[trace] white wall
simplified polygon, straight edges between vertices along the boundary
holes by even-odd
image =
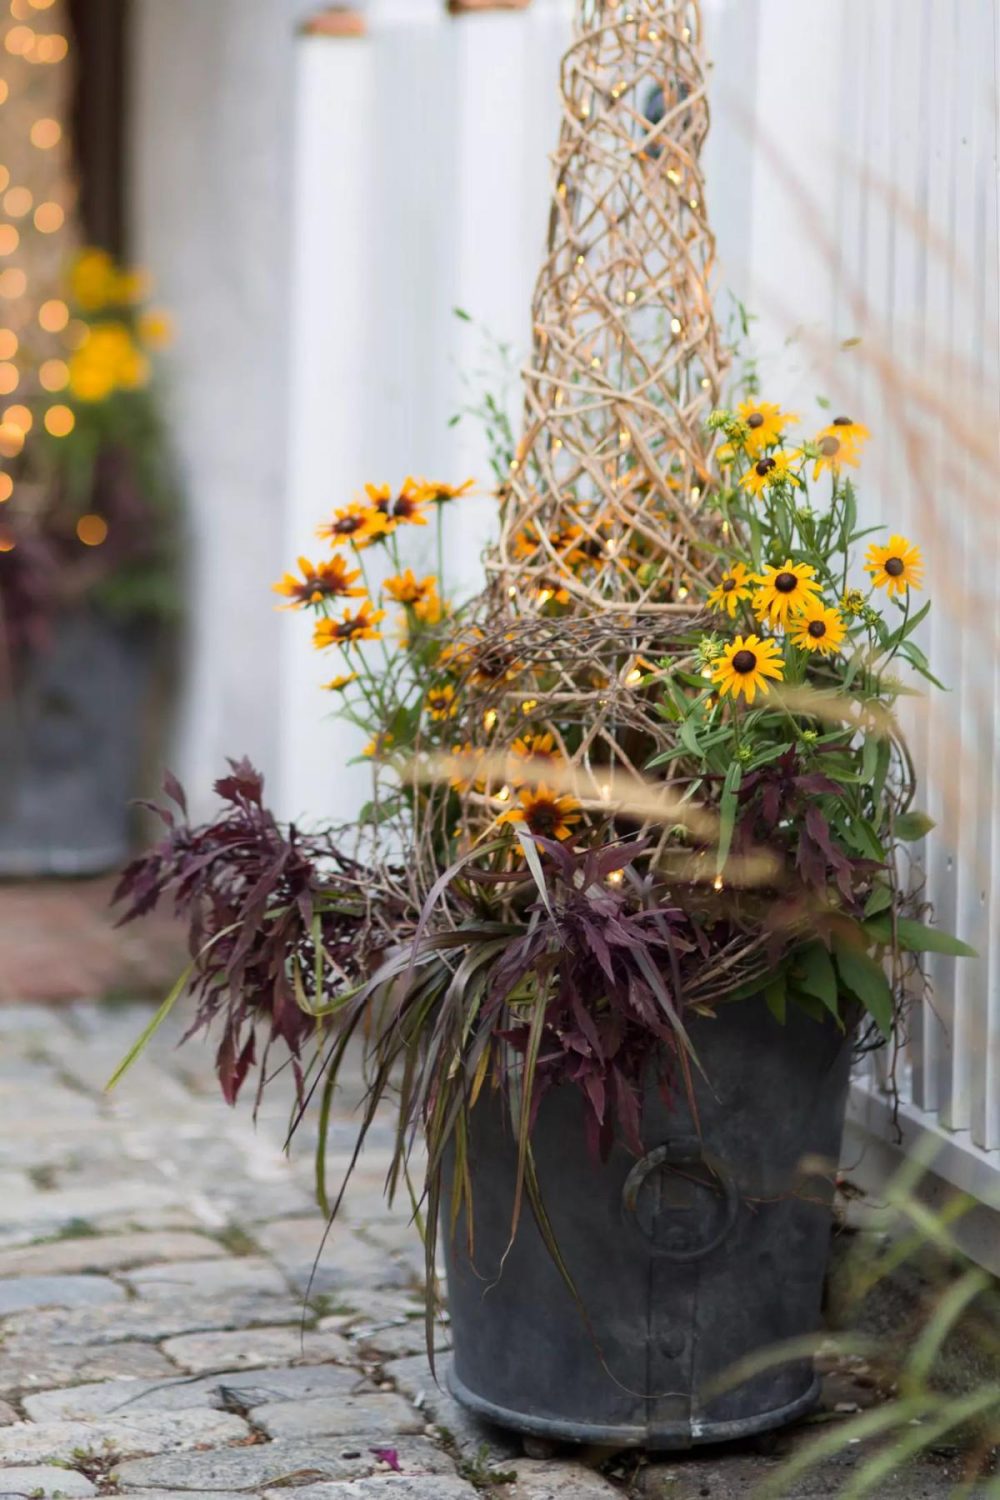
[[[295,14],[307,7],[282,0],[136,0],[131,81],[131,224],[133,253],[155,276],[158,298],[174,312],[178,338],[167,360],[172,427],[189,502],[190,634],[185,651],[186,677],[177,742],[171,759],[200,809],[209,806],[211,781],[224,770],[224,756],[247,753],[271,776],[278,767],[280,734],[274,704],[279,664],[281,619],[273,611],[269,586],[282,560],[289,301],[290,177]]]

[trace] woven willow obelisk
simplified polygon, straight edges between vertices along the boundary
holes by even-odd
[[[713,555],[704,545],[716,523],[703,501],[711,481],[705,419],[717,402],[724,363],[708,288],[715,247],[706,220],[699,154],[709,123],[696,0],[581,0],[575,35],[561,67],[562,114],[547,251],[533,301],[534,347],[525,378],[525,428],[502,501],[500,542],[486,558],[488,582],[471,627],[463,626],[452,646],[452,666],[462,674],[454,739],[464,753],[452,782],[463,800],[460,830],[466,848],[491,833],[526,774],[524,752],[578,801],[584,823],[604,823],[652,759],[670,746],[673,732],[642,685],[652,665],[688,656],[695,580],[707,580]],[[419,868],[433,871],[434,810],[419,835]],[[442,833],[449,814],[446,800],[435,809]]]
[[[638,607],[645,611],[682,609],[690,578],[705,572],[697,513],[708,482],[705,418],[717,401],[723,363],[709,290],[715,243],[707,224],[699,156],[709,120],[696,0],[581,0],[575,38],[561,65],[562,124],[554,162],[554,190],[547,249],[533,301],[534,350],[526,378],[526,428],[511,477],[499,546],[487,563],[499,592],[524,613],[564,592],[585,611]]]

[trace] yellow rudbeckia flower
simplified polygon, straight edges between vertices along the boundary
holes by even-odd
[[[739,603],[752,598],[754,579],[743,563],[738,562],[725,572],[718,586],[709,594],[707,602],[710,607],[727,612],[731,618],[735,616]]]
[[[817,652],[823,655],[833,655],[839,649],[846,635],[846,624],[838,611],[817,601],[811,605],[791,623],[789,637],[795,646],[810,652]]]
[[[785,665],[775,643],[751,633],[745,637],[738,635],[712,663],[712,680],[721,696],[728,694],[737,699],[742,695],[748,703],[752,703],[759,688],[762,695],[769,691],[768,679],[783,680]]]
[[[785,450],[775,450],[774,452],[757,460],[740,480],[740,486],[758,498],[766,488],[786,483],[796,486],[800,486],[800,479],[791,471],[791,465],[799,456],[797,452]]]
[[[922,589],[924,565],[920,548],[899,535],[892,535],[887,545],[871,544],[866,555],[865,569],[871,574],[873,585],[877,588],[886,588],[890,595],[903,593],[907,588]]]
[[[815,580],[815,568],[805,563],[794,563],[788,558],[781,568],[767,565],[759,578],[759,587],[754,595],[753,608],[759,618],[768,618],[772,623],[784,625],[790,616],[803,613],[821,593],[820,586]]]

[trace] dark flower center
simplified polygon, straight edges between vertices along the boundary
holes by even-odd
[[[392,508],[392,515],[395,517],[408,517],[415,513],[417,507],[415,502],[404,496],[400,496],[396,500]]]
[[[825,636],[827,629],[826,624],[821,620],[812,620],[808,626],[808,634],[815,639],[821,639]]]
[[[755,466],[756,473],[762,478],[776,468],[776,461],[769,456],[758,461]]]
[[[900,558],[895,556],[887,559],[884,565],[885,572],[892,577],[899,577],[904,571],[904,561]]]
[[[557,808],[550,802],[535,803],[526,814],[526,820],[532,833],[545,837],[553,837],[561,821]]]
[[[747,424],[749,428],[754,429],[761,427],[764,423],[764,418],[762,414],[758,412],[753,412],[747,419]]]
[[[853,419],[848,416],[841,415],[834,418],[832,425],[841,426],[853,426]]]
[[[753,671],[757,664],[757,658],[754,652],[746,649],[742,649],[734,654],[731,664],[734,671],[741,675],[745,675]]]
[[[363,524],[362,518],[355,516],[348,516],[340,519],[336,522],[332,529],[336,534],[349,535],[360,529]]]
[[[727,593],[731,591],[736,587],[736,579],[728,578],[723,581],[722,586],[723,591]]]
[[[840,440],[831,435],[822,439],[818,446],[821,453],[825,456],[832,457],[839,452],[841,445]]]
[[[774,586],[777,591],[784,594],[790,594],[798,587],[799,581],[795,573],[784,571],[777,574],[774,580]]]

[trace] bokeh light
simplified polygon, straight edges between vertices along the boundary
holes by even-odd
[[[9,475],[5,473],[0,473],[0,503],[4,503],[10,500],[13,493],[13,481]]]
[[[39,205],[35,211],[34,218],[35,227],[42,233],[52,233],[58,231],[62,226],[65,220],[65,214],[63,208],[57,203],[53,201],[48,201]]]
[[[8,224],[0,224],[0,256],[6,256],[16,252],[20,242],[20,235],[15,226]]]
[[[0,423],[0,456],[7,458],[16,457],[22,450],[24,443],[24,434],[20,429],[11,424]]]
[[[24,25],[15,25],[10,28],[5,37],[4,42],[7,51],[15,56],[24,56],[31,50],[35,42],[35,34],[31,27]]]
[[[77,522],[76,533],[80,541],[87,546],[99,546],[106,540],[108,533],[108,525],[104,518],[94,513],[89,513],[82,516]]]
[[[21,186],[9,188],[4,197],[3,204],[5,212],[12,217],[22,217],[30,211],[33,203],[33,195],[28,188]]]
[[[49,117],[44,117],[34,122],[31,128],[30,135],[31,143],[38,149],[45,150],[50,149],[57,145],[62,136],[62,128],[56,119]]]
[[[20,378],[18,369],[14,364],[3,361],[0,365],[0,396],[12,394],[18,387]]]
[[[33,424],[33,416],[29,408],[22,404],[16,404],[4,409],[2,420],[4,425],[10,425],[16,427],[23,433],[29,432]]]
[[[39,382],[46,391],[55,392],[64,389],[68,382],[69,376],[69,368],[65,361],[58,359],[50,359],[43,362],[39,369]]]
[[[38,314],[38,320],[41,327],[48,332],[58,332],[65,328],[69,320],[69,309],[64,301],[53,299],[42,304]]]
[[[12,360],[18,351],[19,343],[17,335],[10,329],[0,327],[0,360]]]
[[[44,416],[44,425],[49,434],[55,437],[63,437],[68,435],[73,429],[75,425],[75,415],[69,406],[58,404],[47,409]]]

